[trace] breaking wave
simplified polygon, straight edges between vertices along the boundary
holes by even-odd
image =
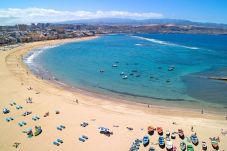
[[[196,50],[201,48],[196,47],[186,46],[173,43],[159,40],[155,39],[142,37],[138,36],[130,36],[132,37],[144,40],[159,44],[164,45],[173,46],[177,47],[181,47],[189,49],[191,49]]]

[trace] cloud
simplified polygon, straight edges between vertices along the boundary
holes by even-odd
[[[27,8],[23,9],[19,8],[9,8],[7,9],[0,9],[0,24],[4,25],[11,24],[26,23],[30,23],[35,22],[33,23],[42,22],[56,22],[72,20],[90,19],[103,18],[122,18],[139,19],[162,18],[163,16],[162,14],[158,13],[149,12],[141,13],[136,12],[120,11],[97,11],[93,12],[89,11],[60,11],[52,9],[36,8]]]

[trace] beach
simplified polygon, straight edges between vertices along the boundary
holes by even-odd
[[[184,130],[186,136],[190,137],[192,133],[196,132],[200,142],[198,146],[194,146],[195,150],[201,150],[201,141],[207,142],[208,150],[212,149],[209,137],[220,137],[219,150],[227,150],[227,136],[221,135],[221,129],[227,130],[226,126],[227,122],[224,115],[208,113],[201,114],[201,110],[192,110],[174,107],[169,108],[161,106],[150,105],[138,103],[132,103],[125,100],[121,100],[113,98],[102,97],[93,93],[87,92],[80,90],[71,90],[47,80],[43,80],[30,72],[24,63],[22,58],[25,54],[33,49],[37,48],[65,43],[91,39],[97,37],[87,37],[87,38],[47,41],[28,43],[6,51],[0,51],[0,82],[1,86],[0,91],[0,106],[2,110],[5,107],[10,110],[10,114],[1,114],[0,127],[0,150],[17,150],[25,151],[32,150],[36,151],[45,150],[77,150],[81,151],[98,150],[125,151],[129,149],[135,139],[142,139],[147,133],[147,127],[151,125],[155,127],[162,126],[164,131],[168,130],[171,132],[176,131],[180,128]],[[43,131],[39,136],[35,136],[28,138],[22,131],[30,127],[35,127],[35,125],[42,127]],[[140,151],[147,150],[151,146],[155,147],[158,150],[166,150],[161,148],[156,144],[158,141],[158,134],[156,133],[150,137],[150,142],[154,144],[148,147],[140,147]],[[100,134],[98,128],[102,126],[108,128],[114,133],[110,137]],[[18,110],[8,104],[14,101],[24,109]],[[52,144],[57,138],[60,138],[65,142],[58,146]],[[77,140],[82,134],[88,136],[88,140],[84,142]],[[179,148],[180,140],[178,136],[173,142]],[[41,120],[33,121],[32,119],[33,114],[39,116]],[[63,124],[66,128],[61,131],[57,130],[57,126]],[[26,121],[27,125],[20,127],[17,123],[21,121]],[[6,122],[4,119],[9,116],[13,117],[14,121]],[[20,115],[26,111],[31,111],[32,115],[24,116]],[[90,124],[86,127],[80,127],[81,122],[87,122]],[[11,146],[18,141],[20,144],[17,149]],[[25,103],[28,97],[32,98],[33,103]],[[51,114],[46,117],[42,116],[47,112]],[[60,114],[55,114],[56,110],[60,111]],[[134,130],[129,130],[125,127],[130,127]],[[192,125],[194,132],[191,132]],[[177,124],[172,124],[174,122]]]

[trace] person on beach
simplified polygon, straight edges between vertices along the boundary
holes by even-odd
[[[76,103],[78,104],[78,99],[76,99]]]
[[[203,109],[202,107],[201,114],[205,113],[204,112]]]
[[[194,129],[192,125],[191,127],[191,131],[194,132]]]

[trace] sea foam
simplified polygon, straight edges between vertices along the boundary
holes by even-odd
[[[159,44],[164,45],[172,46],[177,47],[181,47],[189,49],[194,49],[192,50],[200,49],[197,47],[193,47],[182,45],[177,44],[169,42],[163,41],[157,39],[147,38],[139,36],[130,36],[132,37],[144,40]]]

